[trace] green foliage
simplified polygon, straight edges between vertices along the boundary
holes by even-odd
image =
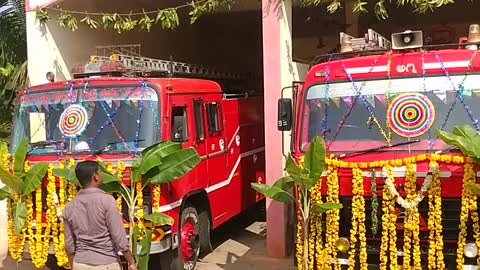
[[[47,10],[52,10],[61,11],[57,18],[59,25],[73,31],[77,30],[80,24],[84,24],[91,29],[97,29],[101,26],[105,29],[115,30],[119,34],[136,29],[150,32],[156,24],[165,30],[174,30],[180,25],[180,21],[178,13],[178,9],[185,8],[190,8],[189,15],[191,24],[195,23],[201,16],[207,13],[211,13],[221,7],[227,7],[229,10],[234,0],[197,0],[184,5],[162,9],[155,11],[145,11],[137,13],[133,12],[124,14],[114,13],[93,13],[61,10],[54,8],[48,8],[38,9],[36,13],[37,20],[42,24],[46,23],[51,19]],[[79,18],[75,17],[80,14]]]
[[[26,26],[25,5],[24,0],[0,0],[0,10],[2,10],[0,17],[0,101],[0,141],[7,142],[10,135],[12,120],[12,102],[15,95],[18,90],[24,88],[28,85],[27,67]]]
[[[173,218],[162,213],[152,213],[152,214],[145,216],[145,220],[147,220],[155,224],[168,225],[172,226],[174,222]]]
[[[436,132],[436,136],[438,137],[448,145],[454,146],[458,147],[463,154],[473,159],[480,164],[480,133],[469,125],[465,124],[461,125],[455,126],[451,133],[449,132],[438,130]],[[467,183],[465,187],[471,192],[476,195],[480,195],[480,185],[476,183]]]
[[[138,251],[136,253],[136,261],[138,265],[138,270],[148,270],[148,264],[150,256],[151,243],[152,235],[152,230],[148,229],[144,229],[146,230],[143,230],[142,240],[137,243],[137,247]],[[139,234],[136,234],[137,237],[140,236],[140,232],[137,231]]]
[[[74,31],[78,29],[78,23],[76,18],[72,15],[68,13],[64,12],[63,12],[59,15],[58,20],[61,27],[70,29],[70,30]]]
[[[342,209],[343,207],[343,205],[336,203],[330,203],[326,202],[328,203],[316,204],[312,204],[311,211],[318,213],[325,213],[331,210]]]
[[[447,144],[449,145],[458,147],[463,154],[470,157],[474,159],[478,162],[480,161],[480,133],[470,126],[465,124],[466,125],[460,125],[455,127],[451,133],[445,131],[437,130],[435,134],[438,137]]]
[[[389,3],[396,4],[398,7],[409,6],[413,8],[415,13],[425,13],[429,11],[433,12],[436,9],[444,6],[450,4],[455,4],[454,0],[398,0],[394,1],[390,1]],[[369,2],[360,0],[357,0],[353,3],[352,10],[353,13],[368,13],[368,8],[373,6],[373,11],[378,20],[384,20],[388,18],[388,12],[384,0],[377,0],[373,2]],[[334,13],[342,8],[342,2],[337,0],[299,0],[303,6],[315,6],[326,5],[326,10],[330,13]]]
[[[25,197],[28,195],[41,185],[42,181],[45,176],[48,169],[48,163],[39,163],[33,166],[31,170],[27,173],[24,172],[24,166],[28,144],[28,140],[24,138],[19,145],[14,156],[15,157],[14,166],[14,175],[0,166],[0,179],[6,186],[0,190],[0,200],[8,199],[14,199],[14,193],[19,194],[18,199],[15,199],[12,203],[12,211],[11,215],[13,218],[15,235],[19,235],[25,223],[26,212]],[[3,154],[6,152],[6,143],[0,143],[0,153]]]
[[[291,155],[288,156],[286,161],[285,170],[288,174],[288,176],[280,178],[271,186],[263,184],[252,183],[251,185],[253,189],[267,197],[280,202],[297,202],[289,192],[289,190],[293,185],[297,186],[304,199],[310,196],[309,189],[317,183],[324,169],[325,163],[325,155],[326,153],[324,141],[319,135],[312,140],[305,156],[304,167],[300,167],[295,161]],[[331,203],[333,204],[321,205],[316,205],[315,208],[318,212],[320,209],[336,209],[341,208],[340,204]],[[300,207],[306,207],[303,211],[307,218],[310,204],[310,199],[308,198],[309,201],[305,203],[301,203]]]
[[[270,186],[262,184],[252,183],[251,185],[253,189],[267,197],[272,199],[276,201],[285,202],[293,202],[295,201],[292,195],[287,191],[281,188],[274,185]]]
[[[287,172],[288,176],[280,178],[271,186],[263,184],[251,183],[252,188],[258,192],[271,199],[281,202],[294,202],[302,214],[303,238],[304,243],[308,242],[310,218],[312,212],[319,213],[324,213],[331,210],[337,210],[343,208],[342,204],[336,203],[329,203],[317,204],[312,202],[311,193],[310,189],[318,182],[324,169],[326,151],[324,141],[319,135],[311,141],[305,157],[303,167],[296,163],[294,159],[290,154],[287,158],[284,170]],[[304,245],[303,252],[303,268],[308,269],[308,245]],[[290,189],[294,184],[299,192],[299,197],[297,201],[290,193]]]
[[[18,236],[19,235],[20,235],[22,229],[25,223],[27,208],[25,202],[21,201],[12,204],[12,208],[13,216],[12,214],[14,225],[14,234]]]
[[[48,169],[48,164],[46,163],[41,163],[34,165],[29,172],[25,176],[22,193],[23,195],[27,195],[31,193],[36,190],[37,187],[41,185],[43,177],[44,177]]]

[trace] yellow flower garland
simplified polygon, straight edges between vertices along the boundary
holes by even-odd
[[[431,187],[428,195],[429,197],[429,215],[428,219],[429,239],[428,262],[428,269],[434,270],[435,269],[441,270],[445,269],[445,265],[443,253],[443,242],[442,229],[443,231],[442,222],[442,212],[441,187],[439,171],[437,170],[433,177]],[[438,166],[437,161],[431,161],[430,166]]]
[[[299,270],[303,270],[303,262],[302,264],[303,258],[303,218],[300,209],[297,209],[297,240],[296,249],[297,269]],[[300,205],[302,199],[300,193],[298,196],[298,204]]]
[[[321,252],[323,244],[322,238],[321,223],[319,227],[318,223],[321,222],[321,214],[311,213],[310,223],[309,242],[309,247],[308,254],[309,252],[308,261],[308,266],[309,270],[314,269],[315,261],[317,261],[317,270],[319,267],[319,265],[323,265],[323,261],[316,260],[320,258],[318,252]],[[311,195],[312,203],[318,204],[321,203],[321,193],[322,179],[319,179],[315,186],[313,186],[310,190]]]
[[[42,261],[42,204],[42,188],[40,185],[35,192],[35,238],[32,237],[30,244],[30,254],[33,263],[36,268],[40,268],[43,266]]]
[[[404,256],[403,269],[410,269],[411,264],[410,263],[411,255],[413,255],[414,269],[421,269],[421,256],[420,251],[419,228],[419,217],[418,208],[407,210],[405,214],[406,216],[404,224],[404,249],[403,247]],[[417,180],[415,171],[412,163],[408,163],[406,166],[406,170],[405,189],[407,196],[406,201],[410,202],[414,200],[417,192],[416,188],[416,184]],[[409,252],[411,252],[412,245],[413,243],[413,254]]]
[[[153,190],[153,206],[152,204],[153,209],[153,213],[154,213],[158,212],[159,206],[160,208],[160,203],[161,189],[160,185],[154,185]]]
[[[351,230],[350,239],[351,248],[349,251],[349,265],[348,269],[351,270],[355,269],[355,260],[356,248],[357,236],[358,234],[359,250],[359,261],[361,270],[368,270],[367,262],[366,239],[365,216],[365,201],[364,196],[363,173],[361,169],[357,168],[353,168],[352,171],[353,178],[352,185],[353,192],[352,207],[352,226]]]
[[[340,269],[337,257],[337,252],[336,241],[338,240],[339,224],[340,215],[338,210],[327,211],[327,216],[326,220],[327,224],[326,229],[325,250],[324,252],[328,266],[330,266],[333,259],[334,265],[334,269]],[[327,202],[338,203],[339,201],[338,194],[339,196],[338,170],[332,166],[327,166]]]
[[[46,219],[45,229],[43,235],[42,259],[42,266],[45,265],[48,258],[48,253],[50,245],[50,240],[51,240],[50,236],[53,225],[54,226],[57,224],[53,224],[52,221],[56,215],[56,211],[55,207],[53,203],[53,195],[56,191],[55,181],[55,177],[53,175],[53,171],[54,167],[50,163],[47,171],[47,177],[48,181],[47,188],[47,195],[46,202],[47,206]]]
[[[462,270],[464,263],[464,249],[466,242],[467,230],[467,226],[466,226],[468,219],[471,203],[474,200],[470,191],[466,188],[465,188],[468,183],[476,182],[476,175],[473,166],[472,162],[469,160],[464,167],[463,187],[462,194],[462,200],[461,205],[459,233],[458,240],[457,257],[456,262],[458,270]]]
[[[68,202],[72,201],[73,199],[77,194],[77,186],[74,184],[70,182],[67,183],[68,189],[68,193],[67,191],[68,196],[67,201]],[[68,162],[68,168],[71,169],[75,166],[75,160],[73,159],[69,159]]]
[[[142,229],[143,227],[143,220],[144,216],[143,203],[142,183],[141,181],[140,181],[138,182],[137,182],[135,188],[136,186],[137,200],[137,207],[138,209],[136,213],[137,218],[139,221],[137,224],[138,229]],[[140,237],[139,238],[140,241],[144,238]]]
[[[65,246],[64,230],[64,226],[63,222],[59,222],[57,216],[53,214],[52,218],[53,230],[52,240],[53,238],[55,255],[57,259],[57,265],[62,267],[68,264],[69,262],[68,256],[66,255]],[[59,206],[62,213],[65,206],[65,191],[64,184],[65,182],[63,178],[59,178],[58,182],[59,186]],[[64,169],[65,167],[63,163],[59,163],[59,169]]]
[[[380,270],[386,270],[388,261],[390,256],[390,269],[396,269],[397,267],[396,227],[395,201],[390,193],[387,188],[384,188],[382,198],[382,209],[383,213],[382,218],[382,234],[380,252]],[[387,177],[393,177],[392,167],[388,164],[385,168],[387,173]]]

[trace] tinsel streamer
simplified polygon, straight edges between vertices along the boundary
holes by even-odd
[[[142,82],[141,85],[141,92],[140,96],[138,114],[138,118],[136,121],[135,141],[135,154],[138,154],[139,141],[139,137],[141,126],[141,122],[143,110],[143,106],[144,92],[145,88],[147,87],[145,82]]]

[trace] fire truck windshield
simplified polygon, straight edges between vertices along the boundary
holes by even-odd
[[[29,139],[30,145],[30,155],[87,154],[98,153],[107,151],[112,154],[131,154],[136,149],[144,148],[156,142],[160,133],[157,93],[153,89],[146,87],[109,87],[95,88],[84,88],[60,90],[48,90],[24,94],[18,98],[15,108],[14,123],[12,138],[12,149],[13,151],[23,138]]]
[[[330,151],[343,153],[363,150],[385,145],[406,142],[410,140],[421,140],[417,143],[407,146],[409,150],[423,151],[428,150],[438,150],[444,148],[444,144],[435,137],[435,130],[439,129],[451,131],[455,125],[462,123],[477,125],[476,116],[480,115],[480,75],[476,74],[466,75],[458,75],[450,74],[450,76],[439,76],[369,80],[350,82],[331,82],[327,84],[313,84],[307,90],[302,108],[302,116],[299,133],[300,150],[306,151],[308,144],[315,136],[323,134]],[[411,94],[408,99],[402,99],[406,94]]]

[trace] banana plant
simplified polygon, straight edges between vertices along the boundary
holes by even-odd
[[[15,235],[19,236],[25,223],[27,208],[25,201],[26,196],[30,195],[34,191],[41,185],[42,181],[45,176],[48,169],[48,163],[38,163],[32,167],[30,171],[26,173],[24,170],[24,166],[27,155],[28,147],[28,141],[25,137],[19,145],[14,156],[13,169],[13,174],[4,168],[3,159],[0,163],[0,179],[5,185],[0,191],[0,200],[11,199],[12,201],[11,215],[14,223],[14,231]],[[2,157],[8,153],[8,149],[6,143],[0,143],[0,157]]]
[[[139,270],[147,270],[150,253],[152,230],[147,228],[138,217],[135,207],[139,195],[136,189],[136,183],[141,182],[142,184],[141,191],[151,184],[168,184],[180,178],[196,167],[200,161],[200,157],[194,148],[182,149],[180,143],[174,143],[169,141],[165,141],[153,145],[143,150],[140,157],[135,158],[131,169],[130,180],[130,185],[127,185],[112,175],[108,173],[105,165],[99,162],[103,175],[103,184],[101,188],[107,192],[120,194],[128,207],[129,225],[129,238],[131,251],[136,257],[137,265]],[[174,219],[162,213],[152,213],[143,218],[157,225],[173,225]],[[75,176],[74,168],[62,170],[54,170],[53,174],[58,177],[61,177],[78,185],[79,183]]]
[[[285,170],[288,175],[279,179],[271,186],[263,184],[251,183],[252,188],[263,195],[276,201],[287,203],[294,203],[300,210],[302,216],[303,232],[303,269],[308,269],[308,248],[309,226],[311,216],[311,212],[324,213],[330,210],[339,209],[343,208],[342,204],[336,203],[329,203],[317,204],[312,201],[310,188],[316,185],[320,178],[325,166],[325,157],[326,151],[324,142],[321,136],[317,136],[312,141],[306,153],[303,166],[300,166],[289,153],[286,161]],[[298,201],[291,195],[290,190],[294,186],[298,189],[300,197]]]
[[[436,136],[438,137],[448,145],[455,146],[466,156],[471,158],[480,164],[480,133],[469,125],[463,125],[455,126],[451,133],[449,132],[438,130],[436,132]],[[475,195],[480,195],[480,185],[475,183],[469,183],[465,186]]]

